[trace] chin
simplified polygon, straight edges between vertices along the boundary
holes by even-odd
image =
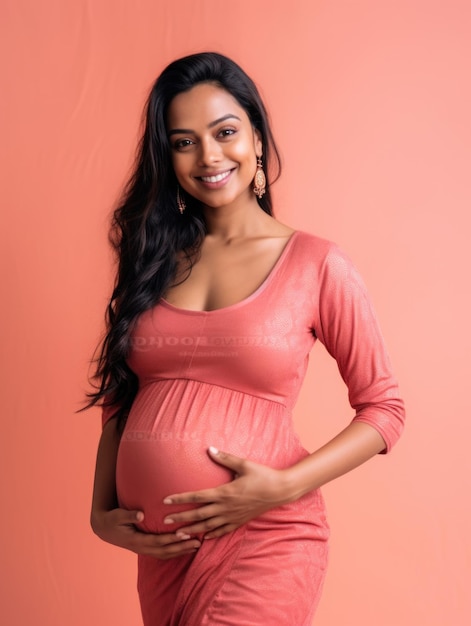
[[[217,198],[198,198],[203,205],[209,209],[221,209],[221,210],[226,208],[235,207],[239,204],[242,206],[245,204],[251,204],[253,199],[255,197],[253,193],[246,192],[246,194],[236,195],[232,194],[223,196],[222,195]]]

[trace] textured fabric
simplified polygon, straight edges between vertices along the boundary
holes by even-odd
[[[163,524],[163,518],[173,511],[187,509],[189,505],[162,505],[163,498],[169,494],[208,488],[231,480],[230,472],[209,459],[206,449],[210,446],[277,468],[289,467],[308,454],[294,433],[291,416],[307,366],[309,352],[318,338],[334,358],[347,385],[355,421],[367,422],[381,433],[388,452],[402,432],[404,412],[378,325],[361,279],[351,263],[333,243],[297,230],[291,237],[268,277],[251,296],[232,306],[208,312],[184,310],[163,301],[140,316],[134,330],[128,364],[139,377],[140,386],[122,437],[117,460],[117,491],[121,507],[145,511],[142,531],[170,532],[179,526]],[[328,530],[321,493],[318,489],[290,504],[272,510],[220,539],[205,540],[196,554],[166,561],[139,555],[138,587],[145,626],[254,625],[309,626],[321,591],[326,566]],[[103,409],[104,424],[113,410]]]

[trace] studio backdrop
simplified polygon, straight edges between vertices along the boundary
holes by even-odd
[[[0,621],[9,626],[139,625],[135,556],[99,541],[88,525],[96,446],[100,432],[100,410],[77,414],[86,392],[90,358],[103,330],[103,315],[112,286],[113,260],[107,244],[108,219],[132,164],[144,102],[153,80],[169,61],[189,53],[211,49],[231,56],[254,77],[266,102],[283,158],[283,175],[274,187],[276,216],[289,225],[336,241],[348,253],[363,274],[378,314],[407,406],[408,420],[404,436],[390,455],[379,457],[324,488],[332,531],[330,567],[315,626],[467,626],[471,621],[469,594],[471,520],[469,442],[471,435],[470,340],[471,5],[464,0],[290,0],[236,0],[230,4],[217,0],[2,0],[0,4],[2,224],[1,335],[1,546]],[[296,423],[304,445],[312,451],[350,422],[353,415],[334,362],[319,344],[312,352],[309,372],[295,413]]]

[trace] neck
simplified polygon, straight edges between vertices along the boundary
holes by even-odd
[[[266,229],[267,225],[272,219],[258,204],[255,198],[252,201],[230,206],[214,208],[210,207],[205,207],[204,212],[208,235],[215,239],[229,242],[230,240],[252,236],[263,233]]]

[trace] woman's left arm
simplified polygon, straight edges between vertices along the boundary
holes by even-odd
[[[352,470],[384,449],[385,443],[379,432],[367,424],[354,422],[321,448],[287,469],[274,469],[210,447],[209,454],[214,461],[232,470],[236,476],[233,481],[212,489],[169,496],[164,502],[168,504],[199,504],[198,508],[175,514],[166,519],[166,523],[189,523],[182,529],[188,534],[205,533],[205,539],[218,537],[234,530],[243,524],[275,507],[297,500],[309,492]]]
[[[317,286],[312,324],[313,331],[336,361],[341,375],[347,385],[350,403],[356,412],[352,422],[334,438],[319,449],[289,468],[276,470],[224,452],[209,452],[212,459],[232,470],[236,476],[233,481],[214,489],[170,496],[166,502],[200,504],[199,508],[172,515],[172,522],[191,524],[184,530],[189,533],[207,532],[206,537],[220,536],[272,508],[298,499],[305,494],[350,471],[377,454],[388,452],[400,436],[404,422],[404,407],[375,314],[362,279],[350,261],[336,246],[332,245],[313,279]]]

